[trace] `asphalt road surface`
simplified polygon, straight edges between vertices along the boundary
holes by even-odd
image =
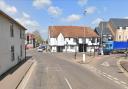
[[[39,53],[35,51],[36,52],[32,52],[33,57],[37,60],[37,65],[29,80],[25,89],[127,89],[114,82],[101,76],[96,74],[85,68],[79,65],[72,62],[67,61],[56,56],[56,54],[50,53]]]

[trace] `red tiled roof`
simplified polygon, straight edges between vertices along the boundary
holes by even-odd
[[[49,26],[49,33],[50,37],[52,37],[57,38],[60,33],[63,33],[61,34],[65,37],[74,37],[72,38],[77,37],[99,37],[92,29],[88,27],[76,26]]]

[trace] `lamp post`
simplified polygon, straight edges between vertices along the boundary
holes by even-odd
[[[100,43],[101,47],[100,45],[101,49],[100,52],[101,50],[101,55],[103,55],[103,21],[102,23],[101,26],[102,24],[101,29],[101,45]]]
[[[84,33],[83,42],[83,62],[84,64],[86,60],[85,57],[85,27],[83,27],[84,29],[83,28]],[[87,12],[86,9],[83,13],[84,17],[85,16]]]
[[[53,22],[54,24],[53,20],[54,22],[54,17],[49,18],[51,19],[51,25],[52,23],[51,28],[50,36],[51,34],[50,39],[53,40],[55,41],[53,36],[54,30],[54,26]],[[50,51],[53,52],[54,52],[55,48],[55,45],[54,47],[55,44],[51,44]],[[57,52],[57,47],[56,50]],[[52,39],[52,38],[53,38],[54,39]],[[51,42],[50,41],[50,43],[51,43]]]

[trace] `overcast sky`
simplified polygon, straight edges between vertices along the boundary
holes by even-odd
[[[89,26],[93,28],[98,25],[99,22],[103,20],[107,21],[111,18],[128,18],[128,0],[0,0],[0,9],[7,13],[7,14],[11,16],[16,20],[18,21],[28,29],[28,31],[33,32],[31,31],[37,30],[41,33],[42,37],[46,39],[47,38],[47,34],[48,26],[53,25],[74,25],[85,26],[83,25]],[[85,10],[86,12],[86,14],[82,14],[84,13]]]

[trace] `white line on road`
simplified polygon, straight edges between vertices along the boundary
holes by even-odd
[[[126,85],[127,83],[123,81],[120,81],[121,83]]]
[[[66,77],[65,80],[68,85],[70,89],[72,89],[71,85]]]

